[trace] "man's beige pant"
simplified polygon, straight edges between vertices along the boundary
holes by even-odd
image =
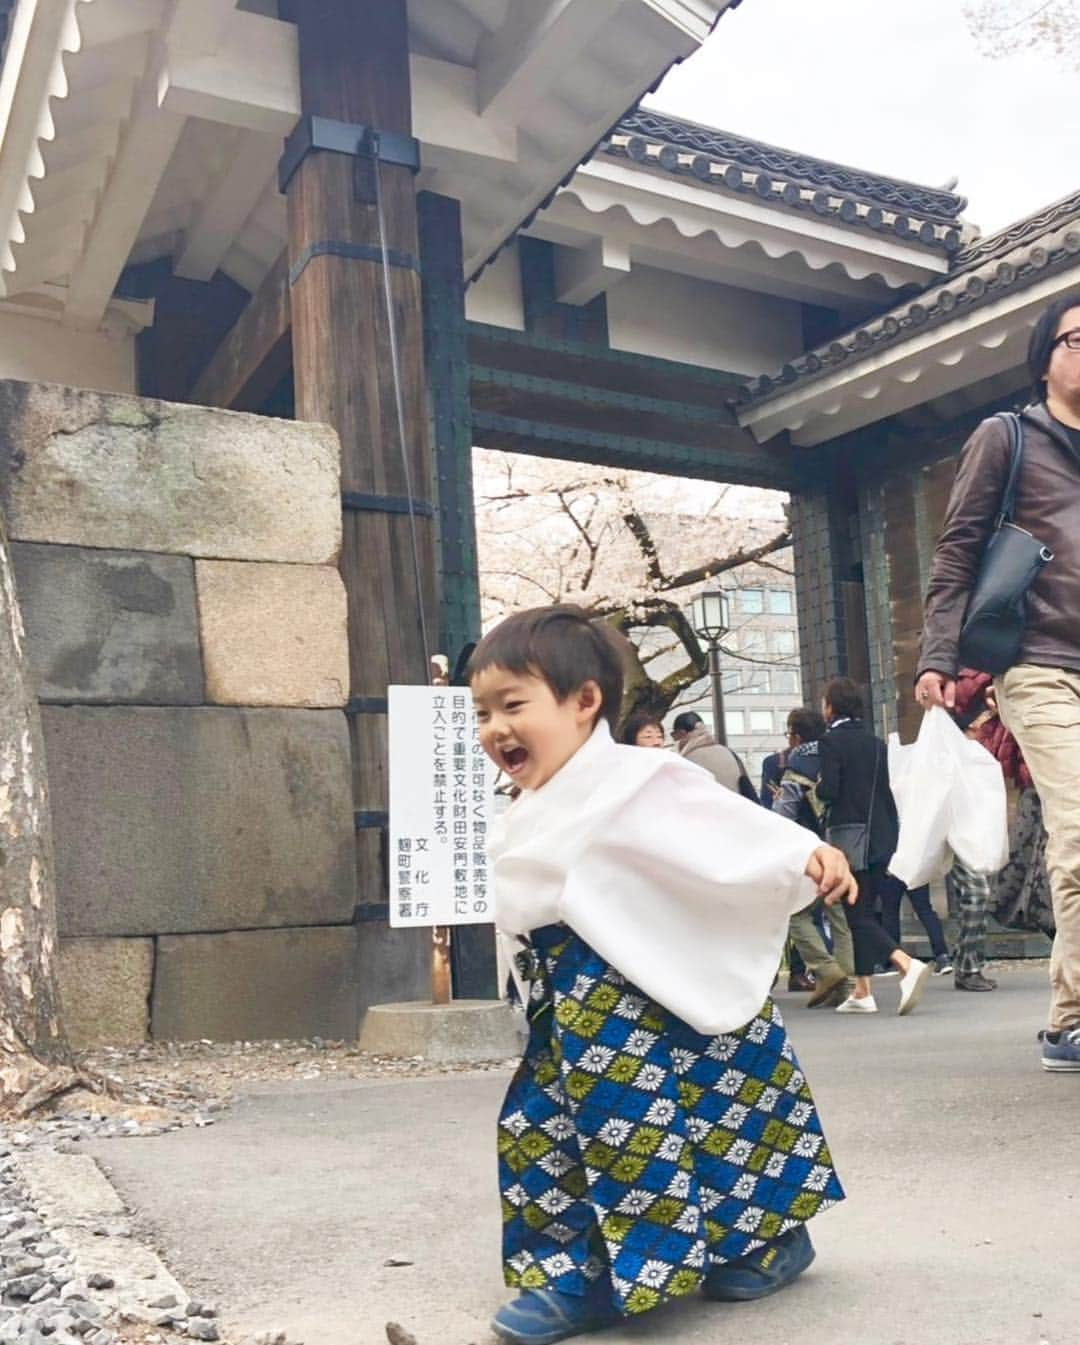
[[[1021,664],[1009,670],[996,684],[1001,719],[1019,743],[1041,801],[1048,840],[1046,855],[1057,931],[1051,957],[1051,1031],[1080,1026],[1080,674],[1057,669]]]
[[[847,979],[853,975],[854,960],[853,943],[849,924],[840,906],[834,905],[825,907],[833,938],[833,952],[831,955],[812,917],[818,903],[816,901],[790,918],[789,935],[809,971],[819,980],[825,977],[831,979],[840,973]]]

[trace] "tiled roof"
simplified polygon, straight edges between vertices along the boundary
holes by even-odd
[[[639,108],[623,117],[603,147],[604,153],[692,177],[722,189],[756,195],[764,201],[814,213],[953,252],[958,252],[964,243],[960,217],[967,200],[951,192],[891,178],[790,151],[693,122]]]
[[[741,405],[755,404],[786,392],[794,385],[826,376],[845,364],[876,354],[917,331],[930,328],[997,299],[1009,291],[1022,289],[1054,271],[1080,264],[1080,190],[1037,213],[975,243],[956,255],[951,275],[919,295],[837,339],[786,364],[777,374],[753,379],[742,392]]]

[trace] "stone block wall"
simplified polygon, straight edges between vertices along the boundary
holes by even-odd
[[[7,518],[32,670],[41,702],[53,808],[63,989],[69,1030],[78,1043],[168,1038],[344,1037],[355,1034],[370,962],[355,911],[355,859],[348,730],[343,710],[348,684],[345,594],[336,567],[341,531],[338,443],[327,428],[71,388],[0,381],[0,498]],[[414,993],[417,973],[406,951],[402,999]],[[369,975],[367,1001],[390,988]]]

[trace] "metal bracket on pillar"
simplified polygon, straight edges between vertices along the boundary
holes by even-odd
[[[345,714],[350,717],[362,715],[384,715],[388,713],[388,699],[380,697],[351,697],[345,705]]]
[[[287,139],[278,170],[279,190],[284,193],[294,175],[309,154],[318,150],[349,155],[356,159],[355,187],[358,200],[371,204],[375,200],[373,175],[376,162],[405,168],[415,174],[420,171],[420,143],[415,137],[319,116],[304,116]]]
[[[429,501],[405,496],[396,496],[342,491],[342,508],[350,512],[368,512],[403,515],[409,515],[431,519],[436,515],[434,507]]]

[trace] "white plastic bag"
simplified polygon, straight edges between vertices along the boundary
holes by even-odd
[[[1005,785],[999,764],[980,744],[965,737],[946,710],[935,706],[925,715],[915,744],[902,747],[893,735],[889,747],[890,778],[900,817],[900,840],[889,870],[911,888],[931,881],[948,870],[954,855],[977,873],[996,873],[1007,863],[1009,851]]]
[[[1005,866],[1009,857],[1009,843],[1006,788],[1000,765],[984,747],[964,735],[952,724],[957,741],[955,747],[956,766],[951,797],[949,844],[958,859],[976,873],[995,874]]]
[[[944,709],[932,709],[924,718],[915,744],[902,745],[894,734],[889,741],[889,763],[890,781],[900,818],[900,831],[897,849],[889,866],[891,872],[912,889],[945,874],[953,861],[948,839],[951,823],[951,799],[957,762],[949,744],[949,731],[964,739]]]

